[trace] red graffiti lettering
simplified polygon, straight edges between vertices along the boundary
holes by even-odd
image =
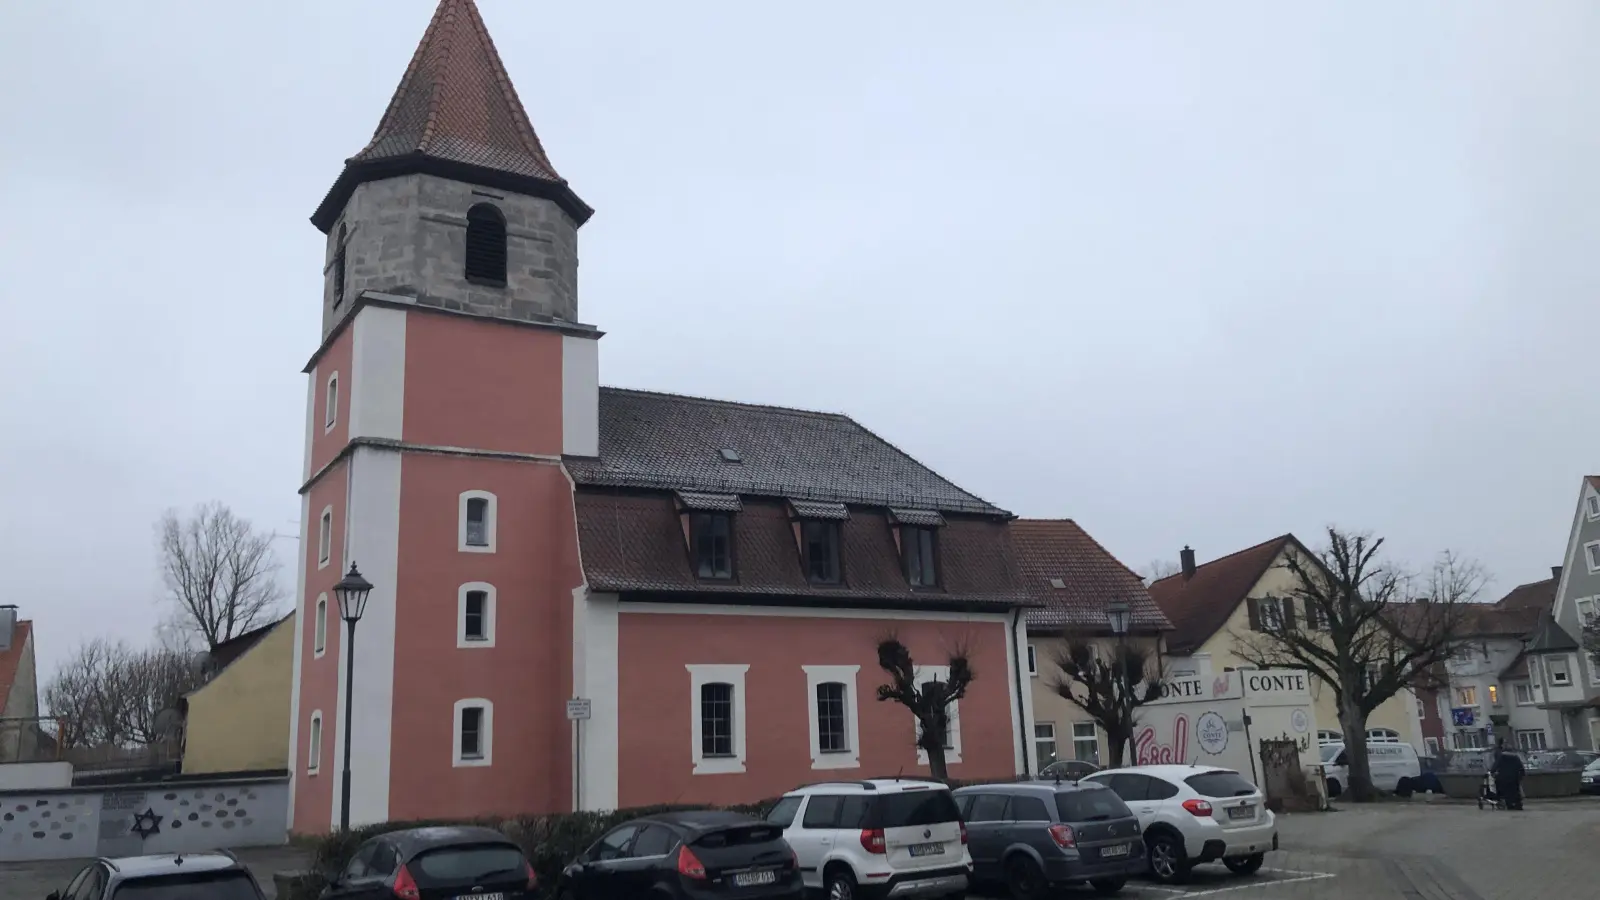
[[[1189,724],[1187,715],[1177,715],[1173,724],[1173,739],[1171,744],[1164,745],[1157,742],[1154,728],[1147,726],[1138,732],[1135,742],[1135,765],[1168,764],[1176,764],[1181,765],[1186,763],[1189,737]]]

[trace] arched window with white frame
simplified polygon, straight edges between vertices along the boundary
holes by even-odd
[[[492,648],[495,644],[496,608],[496,590],[494,585],[484,582],[472,582],[461,585],[458,591],[458,649]]]
[[[472,490],[460,493],[458,514],[459,520],[458,549],[463,552],[495,553],[497,535],[497,497],[492,493],[479,490]]]
[[[316,601],[314,625],[314,658],[322,658],[326,651],[328,600],[326,593],[321,593]]]
[[[323,715],[320,709],[312,712],[308,733],[308,739],[306,768],[307,774],[314,775],[320,771],[320,762],[322,741]]]
[[[456,701],[454,705],[453,742],[453,765],[457,767],[484,767],[492,764],[493,726],[493,705],[491,701],[481,698],[469,698]]]

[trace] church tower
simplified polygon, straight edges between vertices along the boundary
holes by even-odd
[[[309,375],[290,758],[293,830],[317,834],[339,826],[345,745],[350,743],[350,825],[452,812],[463,816],[570,809],[570,753],[563,701],[572,694],[573,592],[582,586],[571,485],[562,460],[598,453],[598,330],[578,321],[577,232],[593,212],[558,174],[527,116],[473,0],[442,0],[369,144],[348,161],[311,220],[327,236],[320,341],[304,371]],[[352,641],[348,640],[333,587],[353,565],[375,586]],[[346,693],[346,664],[353,662],[351,696]]]

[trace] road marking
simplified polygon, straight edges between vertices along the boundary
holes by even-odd
[[[1337,877],[1332,873],[1313,873],[1302,877],[1245,884],[1194,892],[1187,892],[1184,896],[1197,897],[1244,890],[1274,887]]]

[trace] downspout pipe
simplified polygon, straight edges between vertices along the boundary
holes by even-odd
[[[1026,709],[1023,696],[1024,684],[1022,672],[1027,663],[1026,658],[1027,645],[1025,641],[1022,646],[1015,648],[1016,665],[1013,670],[1015,684],[1020,746],[1023,760],[1023,775],[1029,778],[1033,775],[1029,761],[1030,738],[1026,718]],[[1024,610],[1020,607],[1013,609],[1010,631],[1010,640],[1015,644],[1015,636]]]

